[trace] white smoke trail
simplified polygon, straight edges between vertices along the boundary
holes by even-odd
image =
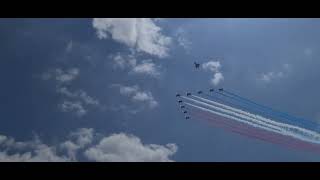
[[[259,118],[264,118],[260,116],[255,114],[249,113],[240,109],[233,108],[233,107],[222,104],[214,101],[208,100],[204,98],[197,96],[192,95],[192,97],[197,98],[201,100],[206,102],[206,104],[211,104],[219,107],[223,109],[230,110],[230,111],[244,115],[259,121],[262,120]],[[268,122],[269,121],[263,121],[263,122],[268,124],[272,126],[273,126],[273,124]]]
[[[206,103],[221,107],[222,108],[238,113],[242,114],[257,120],[260,121],[262,121],[268,124],[273,125],[280,126],[282,128],[300,128],[300,127],[289,125],[291,124],[286,124],[282,123],[266,118],[259,115],[250,113],[242,110],[240,109],[234,108],[230,106],[226,105],[213,101],[197,96],[192,95],[192,97],[199,99],[202,101],[206,102]],[[306,131],[310,131],[309,130],[301,128]],[[309,133],[312,132],[311,130]]]
[[[270,130],[274,129],[275,132],[280,133],[284,135],[291,136],[302,140],[311,142],[319,144],[319,134],[315,132],[309,130],[294,126],[277,122],[260,116],[256,116],[252,114],[232,107],[221,104],[216,102],[211,102],[216,105],[213,105],[193,99],[188,97],[182,96],[182,97],[191,101],[222,112],[218,115],[225,114],[221,116],[227,117],[226,116],[227,114],[228,118],[230,118],[229,116],[235,117],[237,119],[231,118],[235,120],[241,120],[238,118],[242,118],[245,119],[252,124],[249,125],[255,125],[255,127],[266,128],[270,131]],[[209,111],[209,112],[217,114],[219,112],[213,111]],[[198,97],[206,101],[211,101],[200,97]],[[205,110],[209,110],[207,108],[203,108],[201,107],[202,110],[207,109]],[[243,122],[243,120],[240,121]],[[216,107],[219,106],[221,107]],[[305,137],[307,136],[308,138]]]
[[[215,114],[226,118],[235,120],[252,126],[257,128],[261,128],[266,130],[271,131],[278,133],[280,133],[280,131],[276,129],[272,129],[268,127],[263,126],[259,124],[253,123],[252,122],[240,119],[237,117],[227,114],[222,113],[220,112],[214,111],[210,109],[209,109],[199,106],[189,103],[185,102],[183,102],[187,105],[200,109],[204,111],[208,111],[207,112]]]
[[[240,113],[245,114],[249,116],[254,117],[260,121],[261,121],[272,124],[278,126],[282,128],[286,128],[287,131],[291,131],[299,133],[301,133],[305,136],[308,136],[309,138],[313,138],[318,141],[320,140],[320,134],[316,132],[300,127],[289,124],[287,124],[279,122],[263,117],[259,115],[255,115],[242,110],[238,109],[213,101],[197,96],[192,95],[192,96],[207,102],[219,106],[223,107],[232,111],[234,111]]]
[[[197,100],[191,98],[185,97],[187,99],[195,103],[200,104],[219,111],[228,115],[235,116],[235,117],[245,119],[245,122],[247,122],[247,121],[257,125],[262,126],[269,128],[272,128],[279,131],[283,131],[282,129],[278,127],[271,124],[271,125],[264,122],[261,122],[258,120],[236,112],[230,111],[230,110],[219,107],[214,106]]]

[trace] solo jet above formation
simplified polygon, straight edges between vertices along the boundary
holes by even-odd
[[[194,65],[197,70],[200,66],[200,63],[194,62]]]

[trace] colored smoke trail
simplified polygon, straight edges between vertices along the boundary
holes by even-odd
[[[320,152],[320,146],[314,146],[311,144],[304,142],[305,141],[300,141],[291,137],[273,133],[268,131],[255,128],[252,127],[235,121],[230,119],[221,117],[222,116],[213,115],[209,113],[205,113],[199,110],[193,109],[195,110],[191,110],[191,114],[196,116],[200,119],[206,120],[208,122],[217,127],[219,127],[248,137],[252,137],[258,139],[276,144],[283,145],[285,145],[292,148],[297,148],[307,150]]]
[[[288,121],[290,121],[300,125],[305,126],[314,130],[314,126],[315,128],[317,125],[316,123],[311,121],[300,118],[295,117],[290,115],[287,113],[275,110],[272,108],[256,103],[253,101],[235,94],[230,92],[226,90],[223,90],[223,93],[218,93],[227,97],[232,98],[252,106],[259,109],[264,112],[266,112],[266,111],[270,113],[275,117],[275,116],[279,118],[280,117],[284,118]]]
[[[194,103],[200,104],[204,106],[209,107],[208,108],[204,108],[199,106],[194,106],[196,107],[209,112],[235,120],[249,124],[255,127],[257,127],[271,131],[283,134],[283,135],[292,136],[296,138],[314,143],[319,143],[319,134],[315,132],[308,130],[295,126],[278,122],[259,116],[254,115],[250,113],[224,105],[219,103],[214,102],[212,103],[216,105],[211,105],[207,103],[196,100],[191,98],[186,97],[182,97]],[[207,101],[211,101],[206,99],[200,97],[202,100]],[[207,109],[210,108],[215,110],[216,111],[209,110],[211,109]],[[216,106],[221,106],[219,107]]]

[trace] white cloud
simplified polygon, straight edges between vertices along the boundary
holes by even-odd
[[[190,50],[192,44],[190,40],[187,37],[186,31],[182,28],[178,28],[178,29],[175,35],[177,37],[177,41],[180,46],[181,46],[186,50]]]
[[[132,96],[133,95],[138,91],[139,91],[139,87],[136,85],[132,86],[128,86],[116,85],[116,86],[120,87],[120,94],[128,96]]]
[[[204,70],[208,70],[214,72],[214,73],[219,72],[219,70],[221,67],[221,65],[219,61],[211,61],[207,62],[203,64],[202,65],[202,66]]]
[[[110,58],[112,58],[114,62],[114,67],[116,68],[120,67],[119,68],[123,69],[128,68],[132,68],[136,66],[137,62],[137,61],[134,55],[132,54],[127,55],[125,56],[119,53],[117,53],[117,54],[113,56],[111,54]]]
[[[136,85],[132,86],[124,86],[119,84],[115,84],[111,86],[114,87],[119,87],[120,93],[122,95],[129,97],[132,101],[141,103],[146,104],[150,107],[148,108],[155,108],[158,104],[158,103],[154,98],[151,92],[147,91],[144,91],[140,90],[139,86]]]
[[[81,128],[72,133],[71,131],[70,136],[70,140],[68,140],[60,144],[60,148],[63,150],[64,149],[66,150],[69,157],[74,161],[78,160],[77,159],[77,153],[80,149],[84,148],[89,145],[93,143],[94,134],[94,130],[91,128]]]
[[[55,72],[56,74],[56,80],[60,82],[65,83],[73,81],[79,74],[79,69],[77,68],[72,68],[65,71],[62,71],[64,70],[58,68],[58,70],[57,68]]]
[[[64,96],[69,99],[62,100],[64,101],[62,103],[58,105],[60,109],[64,112],[71,112],[75,113],[78,117],[81,117],[87,113],[87,109],[86,106],[89,105],[97,106],[100,104],[99,101],[89,96],[86,92],[82,90],[78,90],[74,92],[72,92],[66,87],[57,87],[57,92],[60,94],[64,95]]]
[[[218,72],[214,74],[214,76],[211,80],[212,84],[217,85],[221,82],[224,78],[222,74],[223,73]]]
[[[261,81],[262,80],[266,82],[269,82],[273,80],[278,79],[283,77],[283,72],[276,72],[278,73],[273,72],[269,72],[267,73],[263,73],[261,77]]]
[[[159,73],[158,71],[155,64],[153,62],[149,61],[143,61],[142,63],[135,66],[132,70],[132,72],[139,74],[148,74],[148,75],[156,77],[160,75],[160,71]]]
[[[169,157],[175,154],[178,148],[175,144],[160,145],[152,144],[143,144],[139,138],[135,136],[122,133],[114,134],[102,137],[96,134],[93,129],[87,128],[82,128],[72,132],[71,132],[67,140],[52,146],[46,144],[42,142],[37,138],[31,141],[19,142],[15,141],[13,138],[0,135],[0,162],[8,162],[6,161],[14,162],[51,162],[74,161],[78,161],[80,158],[86,161],[155,161],[159,162],[164,161],[172,161]],[[94,138],[99,138],[95,142]],[[19,146],[23,144],[26,146]]]
[[[264,82],[269,83],[275,80],[281,79],[287,76],[288,76],[288,74],[291,70],[291,66],[288,64],[284,64],[282,68],[284,69],[282,71],[274,72],[273,71],[265,73],[262,73],[260,78],[258,78]]]
[[[7,139],[7,137],[2,135],[0,135],[0,145],[6,141]]]
[[[126,69],[130,69],[129,74],[143,74],[148,75],[152,77],[157,77],[160,75],[159,68],[156,64],[151,61],[153,60],[142,60],[141,63],[138,63],[136,57],[132,54],[126,55],[122,55],[119,53],[116,55],[110,57],[113,59],[115,68]]]
[[[98,38],[102,39],[111,38],[116,41],[125,44],[131,48],[135,48],[137,51],[141,51],[153,55],[155,55],[162,58],[168,55],[168,47],[171,42],[171,38],[168,37],[161,34],[161,28],[156,25],[153,19],[147,18],[93,18],[93,26],[97,32]]]
[[[68,157],[69,156],[72,161],[76,161],[77,159],[77,152],[80,148],[80,146],[71,141],[67,140],[69,141],[66,141],[60,144],[60,148],[63,150],[64,148],[67,152]]]
[[[58,155],[55,147],[52,147],[42,143],[39,139],[34,139],[33,141],[19,142],[15,141],[14,139],[10,137],[11,138],[5,138],[0,147],[0,161],[3,162],[23,162],[27,161],[29,162],[36,161],[34,162],[53,161],[69,161],[68,157],[62,155],[62,156]]]
[[[135,101],[141,102],[145,102],[149,103],[149,107],[152,108],[156,107],[158,104],[158,102],[154,100],[153,96],[152,96],[151,92],[138,92],[131,98]]]
[[[75,138],[76,143],[81,147],[85,147],[87,145],[92,143],[94,135],[94,130],[91,128],[81,128],[77,130],[78,131],[73,132],[70,134],[72,138]]]
[[[62,68],[58,68],[54,70],[51,70],[42,74],[42,79],[44,80],[55,79],[57,82],[62,83],[69,83],[78,77],[78,76],[80,72],[78,68],[71,68],[66,70],[60,69]]]
[[[78,117],[81,117],[87,113],[87,110],[84,108],[82,103],[78,101],[68,101],[66,100],[64,101],[60,104],[57,106],[64,112],[71,112],[75,113]]]
[[[216,86],[217,85],[222,81],[224,80],[224,76],[223,75],[220,71],[221,67],[221,65],[219,61],[209,61],[207,62],[202,64],[202,68],[205,70],[213,73],[213,76],[210,82],[214,85]]]
[[[147,145],[142,144],[141,140],[137,137],[129,135],[122,133],[119,134],[113,134],[108,137],[103,138],[99,143],[99,144],[86,150],[84,154],[90,160],[96,161],[119,162],[164,162],[171,161],[168,156],[175,154],[177,150],[177,146],[174,144],[168,144],[165,146],[157,145],[153,144]]]

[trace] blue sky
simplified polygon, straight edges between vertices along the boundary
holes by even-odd
[[[207,90],[212,87],[223,87],[243,96],[280,110],[315,121],[320,122],[319,95],[320,87],[317,82],[320,75],[319,66],[320,19],[133,19],[0,19],[0,47],[2,94],[0,121],[0,161],[179,161],[320,161],[320,155],[291,149],[230,133],[193,119],[185,120],[177,105],[175,97],[176,92]],[[214,69],[194,70],[193,61],[202,63],[215,62]]]

